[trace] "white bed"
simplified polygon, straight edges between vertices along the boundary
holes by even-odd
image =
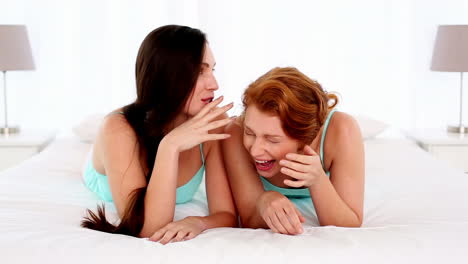
[[[208,230],[192,240],[164,245],[128,236],[108,234],[80,228],[80,222],[87,208],[95,209],[99,201],[96,196],[87,190],[82,183],[80,174],[82,165],[90,145],[71,135],[58,137],[45,151],[18,166],[0,174],[0,263],[155,263],[243,263],[290,263],[294,261],[303,263],[468,263],[468,175],[436,160],[408,140],[400,139],[375,139],[366,141],[366,181],[365,216],[362,228],[319,227],[315,216],[310,210],[304,209],[307,220],[304,234],[297,236],[274,234],[267,230],[223,228]],[[203,187],[190,203],[176,207],[176,219],[188,215],[202,215],[207,212]],[[115,219],[115,208],[107,203],[108,215]]]

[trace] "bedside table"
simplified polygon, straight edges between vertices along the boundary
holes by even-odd
[[[11,134],[7,136],[0,134],[0,171],[16,165],[30,157],[38,153],[44,149],[55,137],[55,133],[49,132],[27,132],[21,132],[18,134]]]
[[[468,134],[460,134],[450,133],[443,129],[420,129],[416,130],[410,131],[407,134],[408,137],[416,141],[418,145],[439,159],[445,161],[453,167],[463,169],[465,173],[468,173]]]

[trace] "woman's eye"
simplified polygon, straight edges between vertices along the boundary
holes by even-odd
[[[244,130],[244,134],[249,136],[253,136],[253,133],[245,131]]]

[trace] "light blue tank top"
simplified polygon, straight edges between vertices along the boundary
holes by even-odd
[[[310,198],[310,193],[308,188],[285,188],[276,186],[271,183],[265,178],[260,176],[262,182],[264,187],[265,191],[275,191],[280,193],[284,195],[289,198]],[[325,122],[321,138],[320,147],[320,152],[319,154],[323,169],[328,176],[330,176],[330,172],[326,170],[324,163],[324,153],[323,149],[325,138],[326,133],[328,128],[329,122],[332,116],[336,109],[333,109],[328,115]]]
[[[112,195],[109,184],[107,176],[99,173],[95,169],[92,162],[92,155],[89,154],[87,164],[84,171],[83,176],[86,187],[98,195],[100,199],[109,202],[113,202]],[[202,181],[205,170],[205,163],[203,151],[203,146],[201,143],[199,146],[202,161],[202,165],[190,181],[176,189],[176,203],[179,204],[185,203],[191,201],[194,195],[198,189]],[[121,112],[118,113],[122,114]]]
[[[107,176],[99,173],[95,169],[92,163],[92,159],[90,155],[90,157],[83,175],[85,184],[89,189],[98,195],[100,199],[109,202],[113,202],[112,195],[109,184]],[[176,203],[179,204],[185,203],[191,201],[194,195],[198,189],[202,181],[205,170],[205,166],[203,152],[203,146],[201,143],[199,147],[201,152],[202,165],[190,181],[176,189]]]

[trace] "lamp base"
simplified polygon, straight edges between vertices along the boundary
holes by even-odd
[[[447,130],[449,133],[464,134],[468,134],[468,127],[460,126],[449,126],[448,125]]]
[[[0,130],[0,134],[6,136],[13,134],[18,134],[20,132],[20,128],[17,126],[13,127],[1,127]]]

